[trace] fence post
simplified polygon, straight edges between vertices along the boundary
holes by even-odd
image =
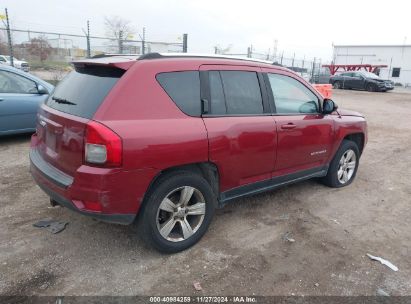
[[[87,57],[90,58],[91,58],[91,54],[90,39],[90,31],[89,20],[87,20],[87,37],[86,35],[87,43]]]
[[[187,53],[188,47],[188,34],[186,33],[184,34],[183,35],[183,53]]]
[[[122,54],[123,50],[123,40],[122,42],[123,31],[119,31],[118,49],[119,54]]]
[[[10,60],[10,65],[13,66],[14,66],[14,61],[13,48],[11,34],[9,21],[8,12],[7,8],[5,8],[6,20],[6,28],[8,39],[9,52]]]
[[[142,53],[144,56],[145,52],[145,34],[146,30],[144,26],[143,28],[142,43]]]
[[[252,56],[252,47],[253,46],[247,48],[247,58],[251,58]]]
[[[322,62],[320,57],[318,68],[318,74],[317,72],[318,79],[318,83],[320,83],[320,78],[321,68]]]
[[[282,65],[283,63],[283,58],[284,52],[282,52],[280,64]]]

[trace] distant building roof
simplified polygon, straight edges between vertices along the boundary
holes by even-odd
[[[411,45],[409,44],[399,44],[395,45],[335,45],[332,47],[411,47]]]

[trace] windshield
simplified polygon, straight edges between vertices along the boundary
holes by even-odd
[[[361,74],[368,78],[379,79],[381,78],[377,75],[373,73],[369,72],[361,72]]]
[[[125,71],[120,69],[101,66],[89,66],[84,68],[76,68],[76,70],[67,75],[55,89],[52,96],[47,101],[47,105],[57,110],[70,114],[86,118],[92,118],[92,117],[102,103],[106,96],[124,73]]]

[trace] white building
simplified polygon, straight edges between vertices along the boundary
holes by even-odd
[[[400,83],[405,86],[411,86],[411,45],[334,45],[333,55],[334,63],[337,64],[360,64],[383,65],[387,65],[387,68],[381,68],[379,73],[380,77],[394,81],[396,83]]]

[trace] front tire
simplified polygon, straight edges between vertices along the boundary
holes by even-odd
[[[343,140],[343,141],[330,164],[327,174],[323,179],[322,177],[322,182],[329,187],[338,188],[347,186],[351,184],[355,177],[358,169],[360,155],[358,147],[356,143],[352,141],[348,140]]]
[[[189,172],[178,172],[173,174],[168,174],[160,178],[153,186],[140,212],[138,229],[143,239],[152,246],[161,252],[172,253],[182,251],[196,244],[206,232],[213,216],[217,200],[213,191],[207,181],[199,175]]]
[[[376,86],[372,84],[368,84],[366,88],[367,91],[370,92],[375,92],[376,90]]]

